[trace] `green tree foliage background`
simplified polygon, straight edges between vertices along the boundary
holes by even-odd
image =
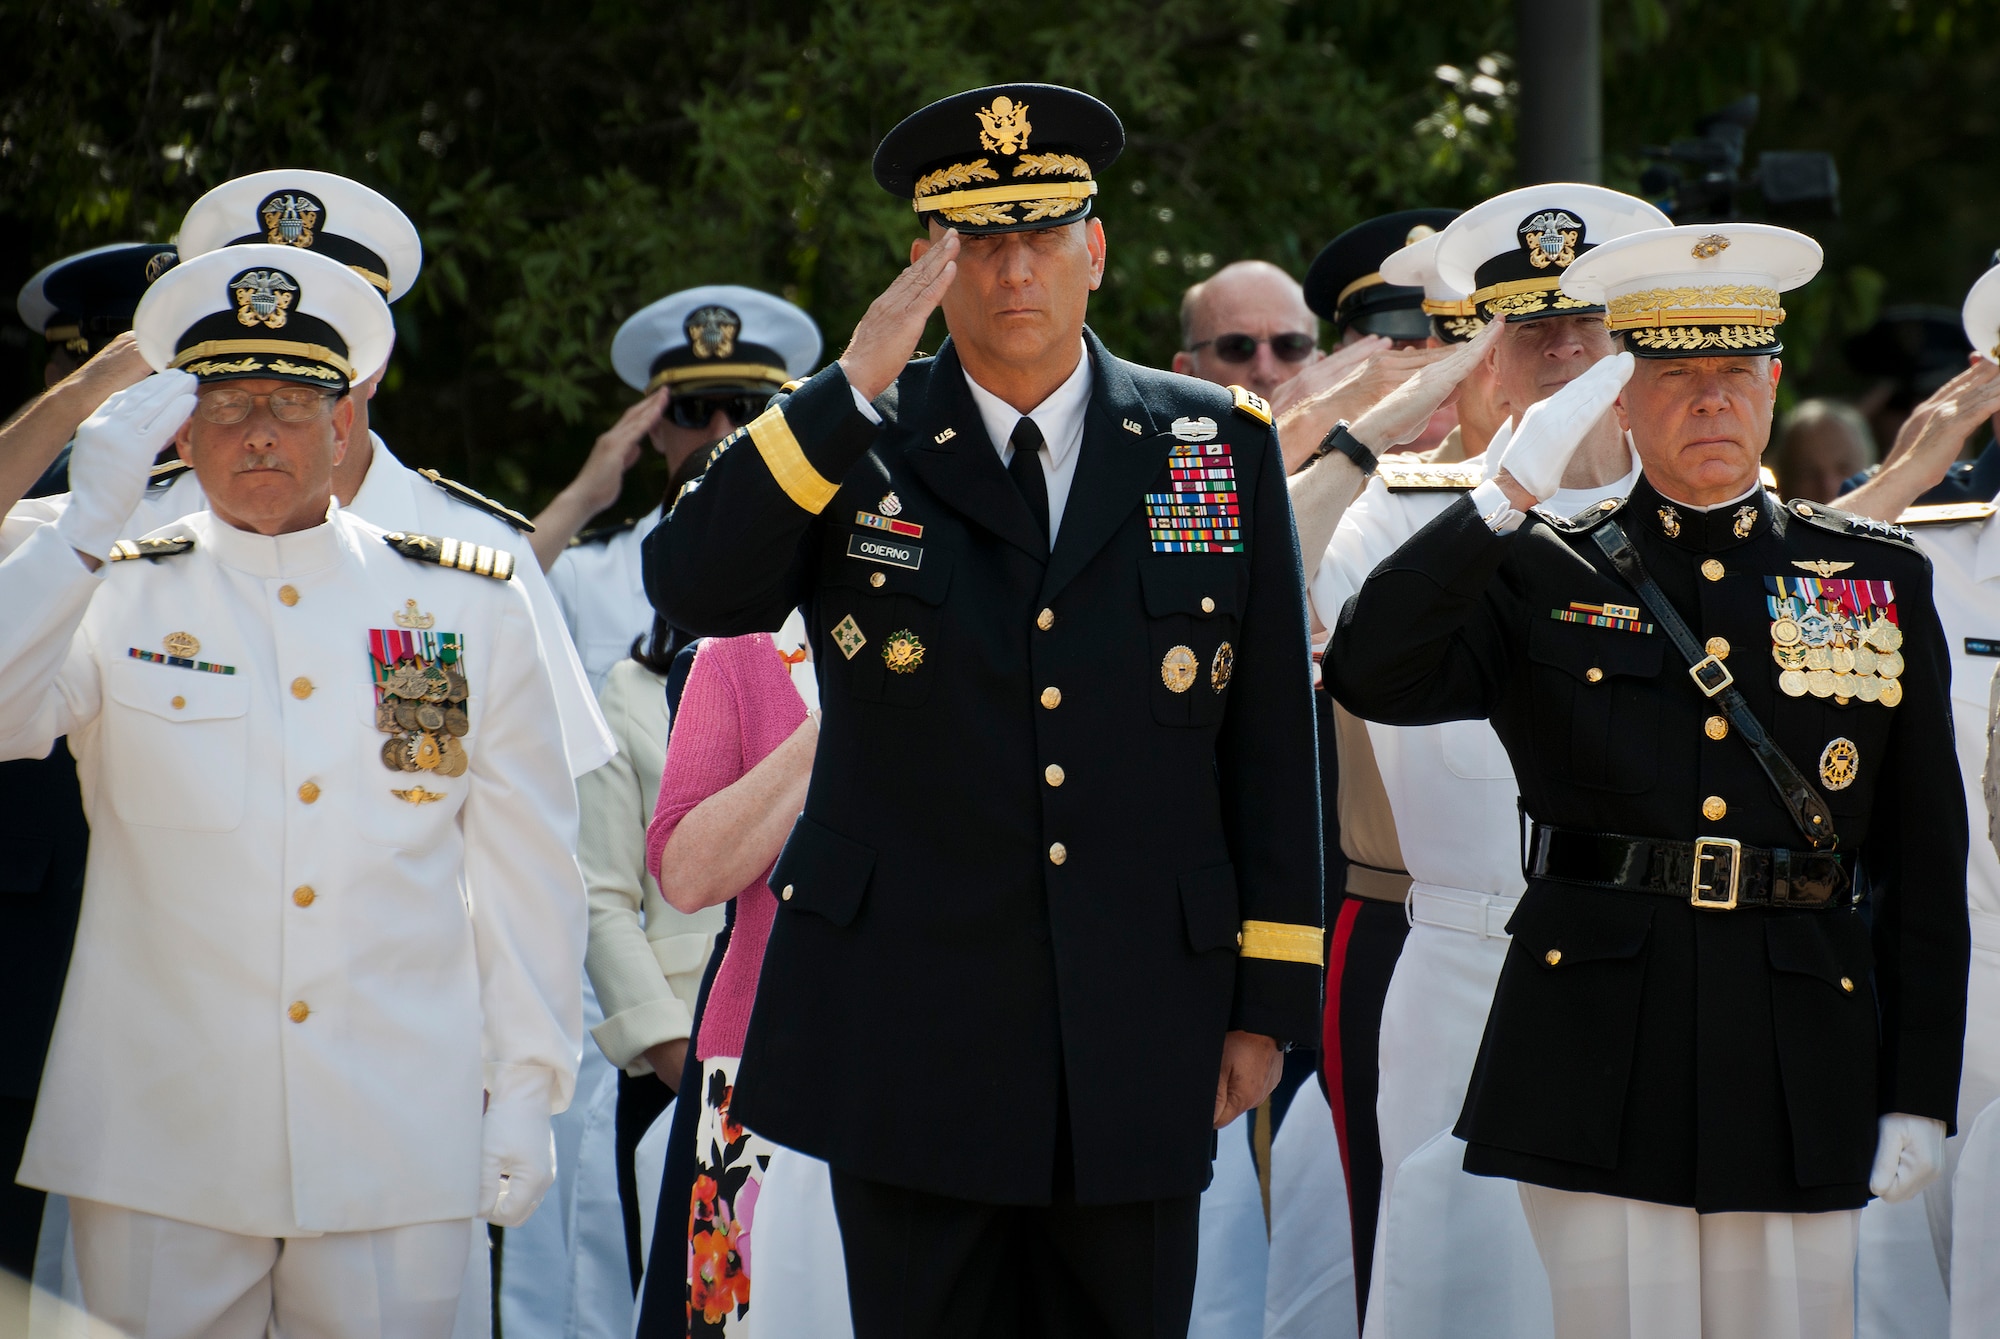
[[[868,173],[874,144],[900,116],[936,97],[983,82],[1040,78],[1088,88],[1119,110],[1130,139],[1098,205],[1112,245],[1108,284],[1093,302],[1092,325],[1125,356],[1163,364],[1176,344],[1176,308],[1184,285],[1239,257],[1267,257],[1296,273],[1341,228],[1383,210],[1433,203],[1464,205],[1512,184],[1511,5],[1502,0],[1422,7],[1385,0],[1029,0],[1005,5],[903,0],[686,0],[651,6],[584,0],[346,0],[5,0],[0,5],[0,283],[8,293],[47,260],[106,240],[170,237],[189,202],[229,176],[282,164],[329,168],[371,183],[399,202],[422,230],[427,262],[417,289],[395,307],[400,349],[374,418],[400,453],[533,508],[566,481],[596,433],[632,396],[608,371],[609,338],[627,314],[667,291],[703,282],[741,282],[783,293],[814,313],[835,353],[863,309],[905,260],[915,221]],[[1766,108],[1750,146],[1831,150],[1844,177],[1845,220],[1810,226],[1829,248],[1829,274],[1795,304],[1792,363],[1811,387],[1842,384],[1834,343],[1888,300],[1956,302],[2000,235],[1989,90],[2000,71],[2000,13],[1978,0],[1778,0],[1738,7],[1679,0],[1604,0],[1607,179],[1630,189],[1641,166],[1636,147],[1686,133],[1696,115],[1753,90]],[[0,337],[0,374],[19,401],[40,384],[41,340],[11,323]],[[657,498],[662,478],[639,469],[618,509],[630,515]]]

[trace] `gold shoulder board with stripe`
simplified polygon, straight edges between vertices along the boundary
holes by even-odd
[[[1911,506],[1898,517],[1898,524],[1909,526],[1923,526],[1957,524],[1986,520],[2000,509],[1994,502],[1974,502],[1966,503],[1930,504]]]
[[[483,511],[500,519],[522,533],[533,533],[535,528],[531,521],[524,515],[467,486],[442,476],[435,469],[423,468],[416,472],[455,499]]]
[[[1247,920],[1242,923],[1238,939],[1240,957],[1295,962],[1324,968],[1326,962],[1324,952],[1324,931],[1318,926]]]
[[[1383,458],[1378,463],[1377,472],[1390,492],[1417,491],[1468,491],[1478,486],[1483,476],[1482,466],[1410,460],[1407,464],[1391,458]]]
[[[111,562],[127,561],[141,558],[155,560],[182,554],[193,550],[197,544],[193,537],[184,535],[141,539],[121,539],[115,542],[108,556]]]
[[[515,569],[515,558],[511,552],[443,537],[391,532],[384,535],[384,542],[407,558],[503,581],[510,579]]]
[[[164,488],[170,485],[193,468],[183,460],[176,459],[154,465],[149,472],[148,488]]]
[[[1235,410],[1268,426],[1273,425],[1273,416],[1270,404],[1267,400],[1239,385],[1232,385],[1228,387],[1233,397]]]

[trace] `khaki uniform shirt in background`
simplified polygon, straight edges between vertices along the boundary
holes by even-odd
[[[654,875],[645,868],[646,835],[659,793],[669,722],[664,678],[627,658],[608,669],[598,702],[618,746],[614,758],[577,781],[581,813],[579,860],[589,894],[590,922],[586,967],[606,1019],[592,1033],[609,1062],[635,1076],[652,1072],[643,1052],[656,1044],[690,1037],[701,977],[726,914],[720,905],[688,915],[666,905]]]
[[[1365,723],[1336,703],[1333,707],[1338,763],[1337,806],[1341,848],[1349,863],[1345,885],[1347,893],[1376,900],[1406,901],[1412,881],[1404,864],[1393,814]]]

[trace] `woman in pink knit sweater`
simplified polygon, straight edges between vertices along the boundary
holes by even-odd
[[[648,859],[668,904],[687,913],[736,898],[734,929],[711,990],[695,1043],[702,1070],[696,1156],[697,1175],[689,1206],[688,1332],[692,1337],[746,1333],[750,1298],[750,1232],[759,1185],[776,1147],[731,1120],[729,1105],[764,951],[777,908],[767,876],[803,804],[817,741],[817,716],[794,683],[793,666],[809,676],[811,670],[762,633],[701,643],[672,727],[656,812],[648,831]]]

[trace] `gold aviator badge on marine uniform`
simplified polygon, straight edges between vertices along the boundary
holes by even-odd
[[[376,691],[376,728],[388,736],[380,753],[386,768],[399,773],[431,772],[448,778],[464,775],[470,762],[461,740],[469,733],[468,688],[464,667],[464,648],[460,634],[434,631],[435,617],[420,611],[412,599],[394,616],[395,628],[370,630],[371,669]],[[412,803],[424,803],[408,791],[391,792]]]
[[[1788,696],[1831,698],[1843,706],[1854,699],[1894,707],[1901,701],[1904,660],[1899,651],[1904,637],[1897,625],[1893,586],[1890,582],[1833,578],[1852,564],[1818,560],[1796,562],[1794,566],[1818,576],[1766,576],[1767,604],[1771,619],[1772,655],[1780,670],[1779,687]]]

